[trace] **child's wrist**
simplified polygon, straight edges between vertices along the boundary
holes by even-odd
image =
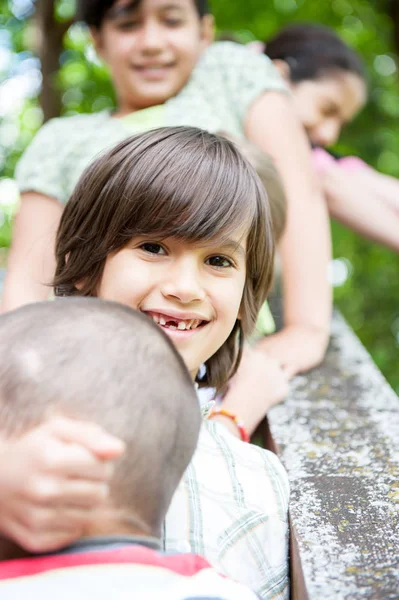
[[[250,442],[250,437],[246,428],[243,421],[240,419],[233,413],[222,408],[223,409],[216,409],[211,412],[208,419],[212,420],[215,419],[223,421],[224,420],[225,424],[228,425],[228,429],[240,439],[244,442]]]

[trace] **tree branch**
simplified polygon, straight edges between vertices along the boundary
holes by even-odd
[[[40,33],[40,38],[39,55],[41,63],[42,79],[42,88],[39,99],[42,108],[45,121],[60,115],[61,107],[61,101],[60,92],[56,87],[55,77],[59,69],[59,61],[63,48],[63,38],[66,32],[73,21],[65,22],[57,22],[54,17],[55,0],[39,0],[37,10],[37,20]]]

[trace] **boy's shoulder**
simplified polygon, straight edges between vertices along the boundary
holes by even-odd
[[[84,140],[92,140],[109,132],[110,128],[114,122],[118,123],[117,119],[111,119],[109,111],[101,111],[101,112],[90,114],[80,114],[69,116],[62,116],[51,119],[44,124],[35,135],[24,156],[32,154],[32,148],[34,157],[41,153],[51,155],[53,162],[55,157],[63,154],[66,146],[78,145]]]
[[[234,42],[216,42],[205,50],[192,73],[188,83],[177,95],[166,102],[168,124],[197,126],[212,132],[224,131],[234,136],[240,137],[244,135],[244,123],[251,106],[256,99],[266,91],[278,91],[286,93],[286,87],[278,71],[266,56]]]
[[[256,600],[256,595],[244,586],[224,578],[217,573],[206,560],[199,556],[191,554],[165,555],[146,547],[138,545],[128,545],[114,548],[105,546],[100,550],[58,554],[2,562],[0,568],[0,595],[5,600],[24,596],[31,597],[52,598],[62,589],[73,595],[77,600],[85,598],[89,589],[95,591],[97,600],[113,597],[119,600],[128,599],[131,590],[135,588],[137,600],[148,596],[148,591],[152,592],[154,598],[162,598],[166,600],[181,600],[200,596],[205,600],[217,597],[224,600]],[[115,580],[119,583],[115,589]]]
[[[201,59],[210,63],[215,62],[222,61],[229,65],[232,64],[233,68],[235,63],[246,63],[255,59],[266,64],[270,64],[270,60],[266,55],[256,52],[247,46],[236,42],[228,41],[222,41],[218,42],[215,42],[209,46],[203,54]]]
[[[25,192],[31,191],[57,199],[62,204],[66,203],[76,183],[86,166],[101,152],[117,143],[127,135],[120,120],[111,118],[111,114],[107,110],[92,114],[81,114],[51,119],[40,128],[17,164],[15,175],[20,191]]]
[[[70,134],[74,132],[85,132],[89,130],[95,130],[97,127],[102,126],[111,120],[109,111],[103,111],[90,114],[85,113],[58,117],[51,119],[42,126],[39,131],[42,136],[45,132],[46,136],[57,132],[69,132]]]
[[[260,82],[263,86],[274,88],[286,93],[287,87],[278,70],[269,57],[262,53],[255,51],[247,45],[229,41],[224,41],[211,44],[202,55],[194,72],[194,77],[199,75],[208,76],[217,73],[225,80],[236,80],[245,85],[255,85]]]

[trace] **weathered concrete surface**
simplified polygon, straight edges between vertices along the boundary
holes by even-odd
[[[340,316],[335,314],[332,340],[324,365],[307,375],[295,378],[290,396],[284,404],[270,410],[269,421],[271,433],[283,463],[287,469],[291,484],[291,519],[301,561],[306,589],[310,600],[395,599],[399,598],[399,399],[386,382],[359,341]]]

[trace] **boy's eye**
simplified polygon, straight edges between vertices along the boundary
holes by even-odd
[[[232,267],[233,266],[233,262],[229,259],[224,256],[220,255],[216,255],[207,259],[206,264],[208,264],[213,267],[224,268]]]
[[[125,20],[127,21],[122,21],[118,23],[117,24],[117,28],[121,31],[128,31],[138,27],[140,23],[137,21],[129,20]]]
[[[176,18],[166,18],[164,21],[165,24],[170,27],[177,27],[183,24],[183,23],[182,19]]]
[[[141,244],[140,248],[149,253],[159,255],[166,255],[166,253],[164,249],[160,244],[152,242],[148,242]]]

